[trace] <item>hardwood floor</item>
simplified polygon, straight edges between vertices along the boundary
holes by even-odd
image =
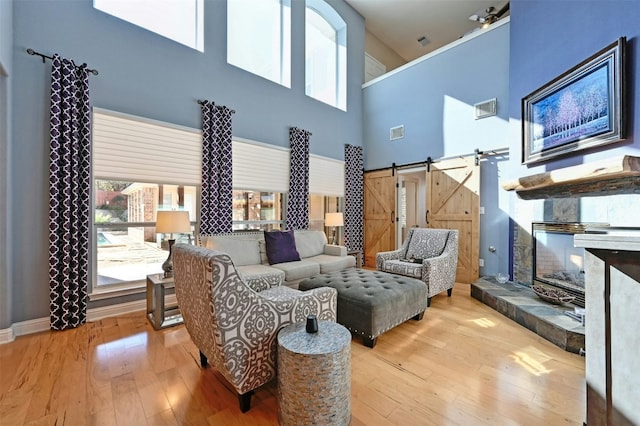
[[[456,284],[452,299],[444,293],[434,298],[422,321],[411,320],[380,336],[374,349],[365,348],[356,337],[352,342],[352,425],[536,425],[583,424],[585,408],[584,358],[564,351],[470,297],[468,284]],[[275,381],[257,390],[252,399],[252,409],[244,415],[239,411],[237,399],[214,369],[200,369],[198,352],[182,325],[155,332],[142,312],[105,319],[65,332],[46,332],[19,337],[14,342],[0,346],[0,425],[277,425],[277,402]]]

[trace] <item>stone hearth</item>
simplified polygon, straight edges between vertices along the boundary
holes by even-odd
[[[563,313],[573,309],[573,305],[553,305],[542,300],[528,287],[511,282],[500,284],[492,277],[483,277],[471,284],[471,296],[480,301],[561,348],[572,353],[581,353],[581,349],[585,349],[585,329],[581,323]]]

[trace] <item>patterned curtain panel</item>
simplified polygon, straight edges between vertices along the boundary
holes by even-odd
[[[358,250],[363,251],[363,192],[363,152],[362,147],[349,145],[345,145],[345,205],[344,220],[345,246],[350,250]]]
[[[51,330],[62,330],[76,327],[86,322],[89,252],[91,167],[91,134],[89,85],[86,64],[78,67],[71,60],[61,59],[56,53],[52,61],[50,120],[50,152],[49,247],[50,321]]]
[[[294,230],[308,229],[309,223],[309,143],[311,132],[293,127],[289,130],[290,150],[290,170],[289,193],[287,207],[287,229]]]
[[[199,234],[214,234],[232,232],[232,227],[233,194],[232,189],[232,116],[234,111],[224,106],[216,106],[213,102],[202,101],[202,120],[203,142],[201,213]]]

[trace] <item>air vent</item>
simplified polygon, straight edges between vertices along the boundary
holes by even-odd
[[[498,99],[494,98],[489,100],[475,104],[474,107],[475,115],[475,119],[479,119],[484,118],[491,116],[496,115],[497,111],[497,100]]]
[[[390,134],[389,139],[391,140],[395,140],[399,139],[404,138],[404,125],[394,127],[390,128]]]
[[[431,41],[425,36],[423,36],[417,39],[418,43],[420,43],[423,47],[430,43]]]

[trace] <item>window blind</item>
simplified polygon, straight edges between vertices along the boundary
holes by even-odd
[[[345,186],[344,179],[344,161],[336,160],[324,157],[314,155],[310,155],[309,187],[310,193],[332,196],[344,197]]]
[[[289,179],[289,149],[283,148],[234,138],[232,150],[233,166],[233,189],[253,190],[267,192],[279,192],[284,193],[288,191]]]
[[[239,189],[255,190],[269,192],[288,192],[289,180],[289,149],[235,138],[233,144],[233,188]],[[310,193],[335,196],[344,196],[344,162],[320,156],[310,155],[309,185]]]
[[[201,184],[202,144],[202,135],[200,130],[94,107],[93,112],[93,178],[150,183],[168,183],[197,186]],[[233,188],[239,189],[288,193],[289,177],[289,149],[234,137],[232,150],[233,168]],[[309,181],[310,193],[331,196],[344,196],[344,162],[311,154],[310,159]]]
[[[102,109],[93,108],[93,174],[96,178],[140,182],[159,183],[171,183],[189,185],[201,185],[202,139],[201,132],[193,129]]]

